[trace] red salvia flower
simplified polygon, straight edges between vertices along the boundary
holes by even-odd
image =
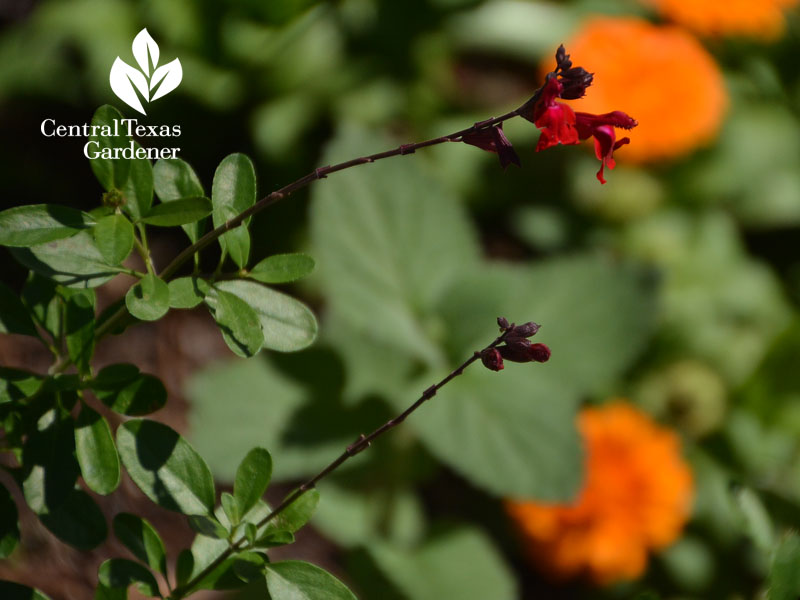
[[[601,161],[601,166],[597,174],[597,178],[602,184],[606,183],[604,176],[604,170],[606,166],[610,169],[615,168],[615,161],[613,157],[613,151],[626,144],[630,143],[630,139],[626,137],[616,140],[615,127],[629,130],[637,125],[637,121],[622,111],[615,111],[599,115],[580,112],[575,113],[577,134],[581,140],[594,137],[596,157]]]
[[[541,151],[558,144],[575,144],[579,143],[575,114],[571,108],[565,104],[556,101],[563,91],[563,84],[555,77],[549,77],[546,83],[539,101],[535,106],[531,119],[542,131],[535,151]]]

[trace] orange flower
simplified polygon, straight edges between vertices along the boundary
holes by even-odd
[[[785,28],[785,19],[783,10],[797,4],[798,0],[706,0],[699,2],[695,0],[642,0],[647,4],[653,5],[662,16],[706,36],[722,36],[727,35],[752,37],[764,40],[773,40],[781,36]]]
[[[640,125],[629,133],[631,144],[622,154],[623,160],[642,161],[667,159],[683,155],[712,140],[719,129],[727,104],[727,96],[720,71],[714,60],[693,36],[679,28],[671,26],[656,26],[637,18],[600,17],[588,21],[566,45],[574,61],[594,73],[592,86],[584,98],[569,102],[574,110],[592,113],[604,113],[615,109],[634,116]]]
[[[689,515],[693,487],[691,473],[681,456],[679,440],[673,432],[658,425],[630,404],[618,401],[601,407],[583,409],[579,417],[579,429],[584,439],[587,455],[584,487],[574,504],[556,505],[524,501],[507,501],[507,510],[519,527],[530,557],[550,575],[565,577],[585,574],[600,584],[639,577],[646,568],[648,551],[665,547],[678,537]]]

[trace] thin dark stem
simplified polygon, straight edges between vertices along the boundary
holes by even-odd
[[[480,358],[482,352],[495,347],[502,343],[513,328],[513,324],[508,327],[492,342],[481,351],[476,352],[437,383],[426,389],[416,401],[400,414],[386,422],[368,435],[362,435],[353,443],[346,448],[337,458],[284,499],[278,506],[256,524],[258,530],[270,522],[307,492],[315,487],[317,483],[341,466],[346,461],[368,448],[374,440],[400,424],[427,401],[434,397],[439,389],[461,374],[467,367]],[[176,600],[184,597],[199,581],[218,567],[234,553],[244,548],[247,543],[246,538],[242,537],[231,545],[216,559],[191,580],[174,589],[169,599]]]

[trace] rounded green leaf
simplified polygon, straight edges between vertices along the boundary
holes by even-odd
[[[192,530],[202,535],[216,539],[226,539],[229,533],[227,529],[218,521],[213,517],[205,515],[188,515],[188,522]]]
[[[205,197],[205,192],[199,179],[190,165],[180,159],[160,159],[153,168],[155,190],[162,203],[185,198]],[[182,227],[192,242],[196,242],[200,236],[202,228],[202,223],[195,223],[188,225]]]
[[[316,319],[310,309],[302,303],[289,296],[252,281],[238,280],[218,282],[215,287],[238,296],[254,309],[261,323],[264,337],[263,347],[285,352],[300,350],[310,345],[316,338],[318,326]]]
[[[238,578],[245,582],[250,582],[264,577],[264,568],[266,561],[265,555],[254,552],[241,552],[234,556],[232,567],[235,574]]]
[[[112,265],[119,265],[127,258],[134,246],[134,231],[133,226],[127,218],[119,214],[114,214],[99,219],[93,230],[94,239],[98,249],[108,263]]]
[[[16,547],[19,541],[20,535],[18,520],[18,513],[16,505],[13,498],[9,492],[4,486],[0,484],[0,558],[8,558]]]
[[[309,255],[301,253],[290,253],[270,256],[261,261],[252,268],[247,275],[250,278],[268,284],[285,283],[297,280],[310,274],[314,270],[315,262]]]
[[[50,204],[39,204],[14,207],[0,212],[0,245],[16,247],[26,247],[70,237],[92,225],[94,221],[90,214],[65,206]]]
[[[225,342],[234,353],[241,357],[251,357],[261,349],[264,339],[261,322],[259,316],[249,304],[234,294],[213,287],[205,298],[205,302],[209,307],[214,318],[222,332]]]
[[[221,505],[225,515],[232,526],[238,525],[241,517],[241,512],[236,498],[231,494],[227,492],[223,492],[220,497]]]
[[[37,590],[11,581],[0,580],[0,598],[7,600],[50,600],[48,596]]]
[[[255,170],[251,160],[244,154],[236,153],[228,156],[222,160],[215,173],[212,185],[213,222],[215,229],[253,205],[256,200],[256,185]],[[240,267],[245,266],[239,261],[245,258],[243,254],[245,242],[242,232],[231,231],[220,237],[219,242],[223,251],[228,250],[228,243],[229,239],[234,248],[231,255]],[[246,243],[249,254],[249,235]]]
[[[122,208],[135,219],[147,214],[152,204],[154,183],[153,178],[153,166],[149,159],[145,158],[134,158],[130,160],[130,172],[127,180],[121,190],[125,202]],[[141,146],[137,141],[133,141],[134,152],[138,152]]]
[[[211,202],[207,198],[201,197],[176,199],[153,206],[148,213],[139,219],[143,223],[158,226],[168,227],[194,223],[207,216],[212,212]]]
[[[234,262],[241,268],[245,268],[249,260],[250,246],[251,244],[249,231],[246,225],[243,224],[223,235],[228,253]]]
[[[166,552],[164,544],[155,528],[146,520],[136,515],[128,513],[119,513],[114,517],[112,525],[115,535],[126,548],[131,551],[136,558],[145,563],[153,570],[167,574]]]
[[[201,303],[211,287],[206,280],[195,277],[187,276],[172,280],[168,283],[170,294],[170,307],[180,309],[189,309],[193,308]]]
[[[126,305],[131,315],[141,320],[150,321],[158,320],[169,311],[169,286],[154,274],[148,274],[128,290],[125,299]]]
[[[90,150],[99,157],[90,159],[90,165],[97,179],[107,191],[114,189],[122,190],[129,177],[131,167],[129,158],[101,158],[100,154],[105,148],[116,149],[126,148],[130,142],[130,138],[126,135],[127,129],[121,121],[124,117],[117,109],[110,105],[103,105],[97,109],[93,116],[92,123],[94,134],[89,137]]]
[[[0,282],[0,333],[12,333],[38,337],[36,329],[28,310],[22,302],[18,294],[2,282]]]
[[[73,489],[64,501],[51,511],[39,515],[41,522],[55,535],[63,541],[81,550],[90,550],[104,541],[107,535],[107,525],[103,513],[91,497],[81,489]]]
[[[257,447],[250,450],[240,464],[236,472],[234,483],[233,495],[236,500],[240,515],[246,514],[264,494],[270,481],[272,470],[272,459],[270,454],[266,449]]]
[[[116,489],[120,481],[120,463],[109,424],[104,417],[84,403],[76,422],[75,431],[75,442],[76,454],[83,478],[90,489],[101,495],[107,495]]]
[[[149,597],[160,596],[158,585],[152,573],[144,566],[131,560],[120,558],[112,558],[102,563],[98,570],[98,582],[105,587],[113,589],[126,589],[131,585],[135,585],[138,591]]]
[[[65,300],[63,313],[64,331],[68,355],[82,374],[89,371],[90,362],[93,356],[95,345],[95,313],[96,297],[93,289],[74,290],[62,288],[59,293]]]
[[[164,385],[157,377],[147,374],[140,373],[134,365],[120,364],[105,367],[90,384],[96,396],[107,406],[116,412],[130,416],[140,416],[151,413],[159,409],[166,403],[167,395]]]
[[[271,597],[276,600],[286,599],[299,600],[356,600],[356,596],[340,581],[331,574],[316,566],[302,561],[283,561],[266,565],[266,582]]]
[[[12,248],[11,253],[17,261],[37,273],[68,287],[87,288],[96,287],[112,279],[122,269],[108,263],[97,247],[91,234],[86,231],[82,231],[68,238],[26,248]]]
[[[187,514],[209,514],[213,511],[215,496],[213,477],[206,463],[188,442],[168,426],[150,420],[131,420],[121,425],[117,431],[117,446],[124,466],[135,483],[152,501],[167,509]]]
[[[293,533],[297,531],[305,525],[311,518],[319,502],[319,492],[315,489],[310,489],[303,494],[279,514],[274,520],[272,526],[276,529],[289,531]]]
[[[201,197],[205,195],[203,187],[195,172],[190,165],[181,159],[161,159],[157,161],[153,168],[154,183],[155,191],[162,202],[192,197]]]

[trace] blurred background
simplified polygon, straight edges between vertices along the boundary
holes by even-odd
[[[537,338],[554,352],[548,365],[508,365],[501,373],[468,372],[396,430],[320,486],[322,500],[313,526],[281,555],[312,560],[334,571],[364,599],[663,598],[760,598],[769,586],[770,565],[788,530],[800,527],[800,242],[800,16],[794,0],[580,0],[563,2],[454,0],[268,0],[0,0],[0,208],[51,201],[89,210],[99,204],[102,191],[82,154],[83,138],[44,138],[40,123],[86,124],[99,104],[110,103],[142,123],[180,125],[181,138],[140,139],[144,145],[178,146],[209,191],[216,164],[233,151],[253,157],[262,196],[325,164],[456,131],[521,105],[540,85],[559,43],[596,78],[575,109],[597,113],[622,109],[640,122],[601,186],[591,142],[534,153],[539,131],[529,122],[514,118],[503,127],[523,163],[501,170],[495,156],[464,144],[446,144],[333,175],[255,218],[252,256],[305,250],[318,261],[315,275],[287,290],[312,306],[320,321],[320,338],[312,348],[295,354],[264,353],[247,361],[232,358],[206,314],[181,311],[103,343],[97,365],[128,360],[165,379],[172,399],[158,417],[183,430],[225,485],[248,448],[261,444],[274,454],[276,488],[267,495],[272,501],[331,460],[342,448],[412,402],[428,385],[494,337],[496,316],[542,324]],[[22,549],[0,568],[4,577],[39,585],[54,598],[87,598],[104,548],[87,558],[52,539],[28,514]],[[185,73],[179,89],[150,105],[144,118],[113,97],[107,75],[116,56],[131,63],[131,40],[144,26],[158,42],[163,62],[179,56]],[[11,336],[0,336],[2,364],[46,370],[45,358]],[[184,237],[153,230],[151,245],[161,267],[187,243]],[[189,529],[153,507],[150,518],[169,533],[173,551],[189,541]],[[3,280],[18,289],[27,275],[2,248]],[[111,513],[147,502],[130,484],[125,498],[105,507]],[[100,299],[107,304],[123,294],[129,282],[113,281]],[[239,597],[264,597],[267,591],[253,588]]]

